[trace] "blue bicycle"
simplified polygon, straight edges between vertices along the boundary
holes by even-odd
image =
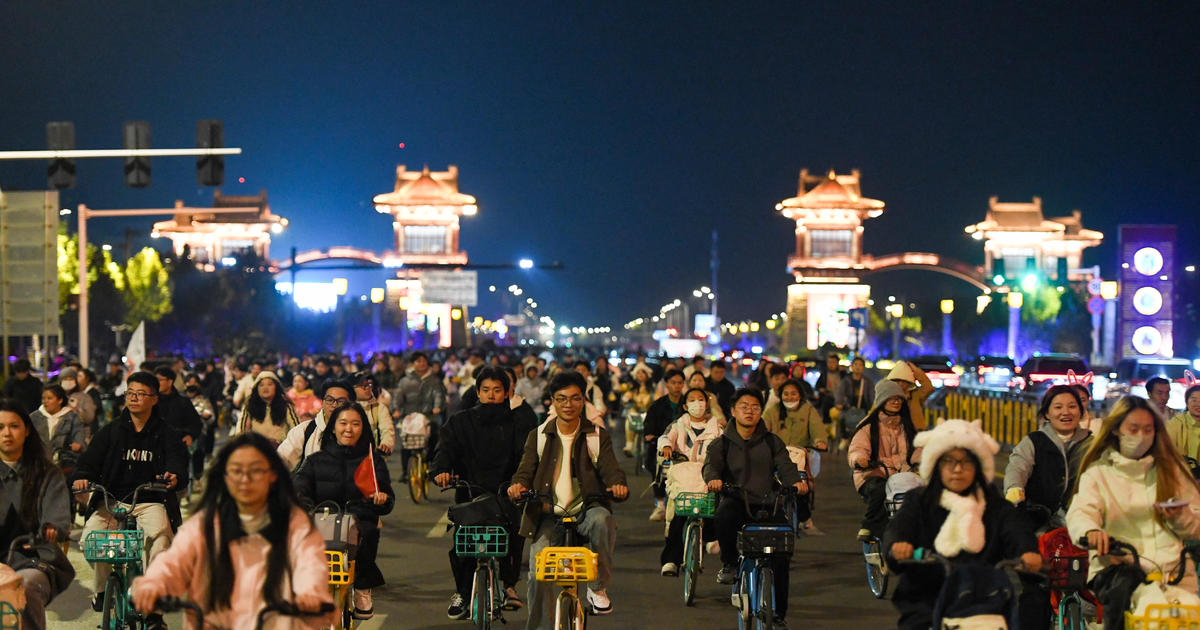
[[[761,510],[752,516],[753,520],[761,522],[746,524],[739,533],[737,544],[740,560],[737,580],[734,584],[730,602],[738,611],[738,630],[773,630],[777,606],[774,590],[775,577],[772,560],[779,558],[790,558],[794,550],[795,531],[791,525],[760,523],[778,514],[793,515],[795,511],[796,491],[792,486],[786,486],[773,494],[774,514]],[[721,493],[741,497],[750,509],[744,488],[726,483]]]

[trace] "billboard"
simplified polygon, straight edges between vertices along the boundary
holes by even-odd
[[[1173,278],[1175,270],[1176,227],[1172,225],[1120,225],[1119,232],[1120,278],[1118,345],[1120,357],[1155,355],[1169,357],[1174,356],[1173,339]]]
[[[420,274],[421,300],[426,303],[433,304],[447,304],[473,307],[477,305],[477,272],[468,270],[447,271],[422,270]]]
[[[0,334],[9,336],[59,335],[58,315],[59,303],[57,238],[59,215],[59,191],[0,192]]]

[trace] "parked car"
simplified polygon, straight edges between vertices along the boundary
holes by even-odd
[[[1022,388],[1027,392],[1040,392],[1054,385],[1069,383],[1068,374],[1072,372],[1081,377],[1089,371],[1086,362],[1076,354],[1056,353],[1034,353],[1018,370]]]
[[[1191,366],[1191,362],[1185,359],[1169,358],[1153,356],[1123,358],[1119,361],[1113,371],[1108,374],[1109,380],[1107,389],[1104,396],[1106,400],[1114,400],[1126,395],[1146,397],[1146,381],[1156,376],[1166,378],[1171,384],[1171,396],[1167,406],[1176,410],[1185,408],[1184,393],[1186,388],[1185,373]]]
[[[963,383],[966,387],[968,380],[971,387],[994,390],[1010,390],[1020,388],[1020,384],[1014,360],[1008,356],[980,355],[971,362]]]
[[[948,387],[959,387],[962,368],[956,370],[951,357],[944,355],[923,355],[907,359],[922,370],[930,380],[935,388]]]

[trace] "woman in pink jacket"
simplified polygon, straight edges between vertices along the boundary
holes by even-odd
[[[860,541],[872,536],[881,537],[887,524],[888,516],[885,505],[887,477],[892,474],[916,470],[913,462],[920,460],[920,449],[913,447],[916,432],[904,391],[895,381],[884,380],[876,385],[873,408],[856,428],[848,450],[848,462],[854,470],[853,477],[856,488],[866,505],[866,511],[858,535]]]
[[[292,603],[302,611],[317,612],[323,603],[331,603],[324,540],[305,511],[300,508],[288,473],[268,439],[254,432],[239,434],[218,453],[211,468],[197,512],[183,524],[169,549],[156,558],[143,576],[134,581],[132,592],[136,609],[149,613],[158,599],[165,596],[184,597],[198,604],[205,612],[205,625],[232,628],[253,628],[259,611],[269,604]],[[323,616],[299,618],[278,617],[267,627],[277,629],[327,626],[332,622],[333,612]]]

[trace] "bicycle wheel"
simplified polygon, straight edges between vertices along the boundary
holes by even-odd
[[[761,630],[772,630],[774,617],[773,571],[768,565],[760,568],[758,602],[756,614],[757,620],[757,627]]]
[[[119,573],[114,570],[109,575],[106,581],[104,590],[103,601],[101,630],[123,630],[130,621],[127,617],[129,610],[128,602],[125,601],[124,596],[125,591],[123,581]]]
[[[426,478],[424,457],[422,452],[418,451],[413,453],[409,461],[409,468],[408,472],[409,484],[409,491],[412,501],[419,504],[426,497]]]
[[[576,598],[563,593],[558,598],[556,604],[556,626],[557,630],[581,630],[581,627],[577,627],[577,617],[582,616],[582,614],[579,602]]]
[[[888,581],[888,575],[884,569],[879,540],[877,538],[862,542],[862,549],[867,575],[869,589],[877,599],[885,597]]]
[[[738,581],[734,587],[734,595],[737,599],[734,605],[738,610],[738,626],[739,630],[750,630],[752,623],[752,610],[749,583],[751,578],[749,573],[744,571],[740,573]]]
[[[1082,608],[1077,594],[1073,594],[1064,598],[1060,603],[1059,607],[1058,630],[1086,630],[1086,623],[1083,619]]]
[[[491,627],[492,611],[492,587],[489,572],[486,568],[478,568],[474,575],[470,614],[474,627],[480,630],[487,630]]]
[[[683,579],[684,587],[684,603],[688,606],[693,605],[696,582],[699,570],[699,562],[701,550],[700,529],[698,522],[692,520],[687,526],[685,531]]]

